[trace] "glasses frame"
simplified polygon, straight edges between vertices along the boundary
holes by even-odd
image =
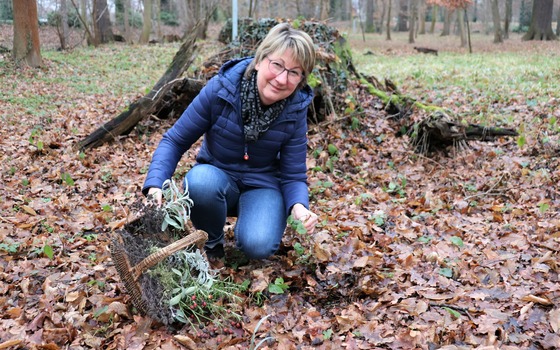
[[[302,82],[305,78],[305,74],[296,70],[291,69],[287,69],[283,63],[279,60],[275,60],[271,59],[267,56],[266,57],[269,62],[268,67],[269,71],[274,74],[278,77],[286,71],[287,73],[287,80],[291,83],[295,85],[296,85]],[[296,73],[300,76],[298,81],[294,81],[293,82],[291,78],[294,76],[289,74],[292,73]],[[277,69],[272,67],[276,64],[282,68],[281,72],[276,73]]]

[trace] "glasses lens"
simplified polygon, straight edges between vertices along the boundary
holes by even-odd
[[[293,84],[297,84],[301,82],[303,78],[303,74],[298,71],[294,70],[287,70],[281,62],[272,60],[269,59],[269,69],[273,74],[278,75],[282,74],[284,71],[288,71],[287,72],[288,81]]]
[[[269,70],[273,73],[277,75],[279,75],[284,72],[285,68],[280,62],[271,60],[270,62],[269,60]]]

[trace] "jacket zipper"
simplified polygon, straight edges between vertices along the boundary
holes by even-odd
[[[250,160],[249,159],[248,151],[248,147],[247,143],[245,143],[244,148],[244,154],[243,159],[246,161]]]

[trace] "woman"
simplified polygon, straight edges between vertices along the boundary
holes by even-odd
[[[307,127],[307,110],[313,95],[305,80],[315,65],[315,52],[312,40],[306,33],[292,28],[288,23],[281,23],[272,28],[256,51],[254,58],[237,59],[227,62],[201,91],[170,130],[165,133],[154,154],[142,191],[161,205],[161,186],[165,180],[171,178],[182,155],[204,134],[204,139],[197,157],[197,162],[186,175],[190,197],[194,203],[191,213],[191,221],[196,228],[206,231],[209,236],[205,249],[209,258],[223,258],[224,227],[227,216],[237,216],[235,231],[236,246],[250,258],[263,259],[275,253],[279,248],[289,214],[303,223],[308,232],[312,233],[317,222],[317,216],[309,210],[306,169]]]

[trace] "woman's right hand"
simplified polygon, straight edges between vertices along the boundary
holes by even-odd
[[[153,187],[149,189],[147,197],[149,201],[151,201],[155,203],[158,207],[162,205],[162,190],[159,188]]]

